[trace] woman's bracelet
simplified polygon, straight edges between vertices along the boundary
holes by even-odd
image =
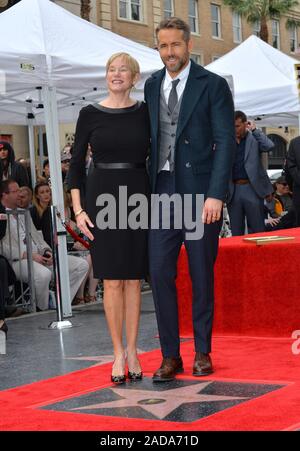
[[[75,212],[74,211],[74,215],[75,217],[79,216],[83,211],[84,213],[84,209],[80,209],[79,211]]]

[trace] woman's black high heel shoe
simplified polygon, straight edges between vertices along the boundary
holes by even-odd
[[[111,375],[111,382],[113,382],[113,383],[118,385],[122,384],[126,382],[126,375],[122,375],[116,376]]]
[[[7,339],[7,337],[8,327],[6,323],[4,322],[2,326],[0,327],[0,331],[3,331],[5,334]]]
[[[143,375],[142,371],[138,372],[139,373],[133,372],[128,371],[128,379],[131,381],[137,381],[142,380],[143,376]]]
[[[137,381],[142,380],[143,376],[143,374],[141,370],[137,372],[131,371],[128,367],[128,379],[131,381]],[[127,354],[127,361],[128,359],[128,352]],[[138,358],[137,359],[139,362]],[[140,367],[140,362],[139,365]]]
[[[126,355],[125,353],[124,360],[124,374],[119,375],[115,376],[112,373],[111,378],[111,382],[118,385],[125,383],[126,382],[125,365]]]

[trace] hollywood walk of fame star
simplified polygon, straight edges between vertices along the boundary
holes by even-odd
[[[93,361],[98,362],[94,365],[91,366],[96,366],[108,363],[112,363],[114,360],[114,355],[100,355],[98,356],[83,356],[69,357],[65,357],[65,359],[69,360],[88,361]],[[137,349],[137,352],[138,354],[142,354],[146,351],[139,349]]]
[[[155,391],[136,389],[110,388],[117,395],[122,397],[123,399],[113,401],[94,404],[84,406],[70,409],[74,411],[93,410],[110,408],[111,409],[117,408],[140,407],[149,412],[158,418],[163,419],[177,408],[183,404],[194,403],[201,403],[219,401],[229,401],[250,399],[245,397],[225,396],[202,394],[200,392],[213,383],[209,381],[207,382],[203,382],[188,386],[162,391]]]
[[[113,361],[114,360],[114,356],[112,355],[102,355],[98,356],[87,356],[69,357],[64,358],[68,360],[87,361],[92,361],[99,362],[95,365],[98,365],[108,363]]]

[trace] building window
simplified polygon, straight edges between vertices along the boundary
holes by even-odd
[[[65,145],[73,145],[75,140],[75,133],[65,133]]]
[[[9,134],[0,134],[0,141],[6,141],[11,144],[13,144],[13,135]]]
[[[253,24],[253,34],[257,36],[258,37],[260,37],[260,32],[261,24],[259,20],[256,20]]]
[[[242,41],[242,25],[241,16],[239,13],[235,12],[233,12],[233,39],[235,43],[241,43]]]
[[[189,0],[189,23],[191,30],[191,32],[195,33],[199,33],[198,11],[198,1],[196,0]]]
[[[211,5],[211,16],[212,32],[212,36],[217,38],[221,38],[221,19],[220,8],[218,5],[212,4]]]
[[[196,63],[200,65],[202,65],[202,55],[198,54],[191,54],[191,60],[192,60]]]
[[[274,48],[280,49],[280,36],[279,25],[279,21],[277,20],[272,20],[272,44]]]
[[[164,18],[166,18],[166,19],[174,16],[174,1],[172,0],[164,0]]]
[[[143,21],[142,8],[142,0],[119,0],[119,17],[124,19],[138,21],[142,22]]]
[[[297,28],[296,26],[292,26],[289,31],[290,37],[290,52],[294,53],[296,50],[298,46],[297,32]]]
[[[275,134],[267,134],[268,138],[274,143],[274,146],[269,154],[269,169],[278,169],[283,167],[284,161],[286,157],[287,151],[287,143],[285,139],[279,135]]]

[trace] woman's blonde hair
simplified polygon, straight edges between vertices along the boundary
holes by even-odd
[[[124,58],[125,61],[129,68],[131,72],[133,77],[134,77],[138,74],[140,74],[140,68],[139,64],[137,60],[127,53],[123,52],[119,52],[114,54],[109,58],[109,59],[106,64],[106,72],[108,72],[110,66],[113,62],[116,59],[120,57]]]
[[[46,186],[50,189],[50,193],[52,194],[51,191],[51,189],[47,181],[42,181],[38,183],[37,183],[34,189],[32,204],[36,207],[39,217],[41,218],[45,210],[40,203],[38,196],[39,188]],[[51,202],[50,200],[49,205],[50,207]],[[51,196],[52,199],[52,195]]]

